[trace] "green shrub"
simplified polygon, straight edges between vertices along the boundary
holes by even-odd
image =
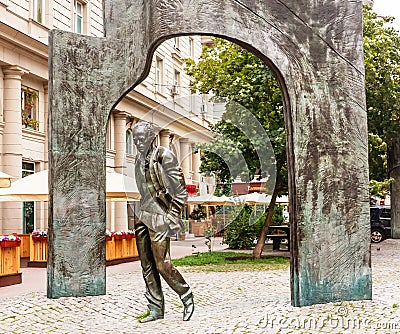
[[[223,242],[233,249],[250,249],[254,246],[254,242],[256,241],[260,234],[266,218],[267,213],[263,213],[252,225],[253,220],[252,217],[254,206],[244,205],[246,206],[239,206],[233,210],[232,215],[234,218],[230,224],[226,228],[224,233]],[[272,220],[271,225],[281,225],[284,220],[282,213],[282,206],[276,204]]]
[[[199,205],[197,208],[193,209],[194,210],[190,213],[189,218],[196,220],[205,219],[207,215],[206,212],[206,208],[203,206]]]
[[[235,249],[249,249],[253,247],[256,236],[256,231],[255,224],[251,225],[249,224],[250,216],[253,208],[246,205],[244,206],[239,206],[233,210],[231,214],[234,218],[225,229],[223,239],[223,243],[227,244],[230,248]]]

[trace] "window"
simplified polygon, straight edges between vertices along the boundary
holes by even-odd
[[[22,221],[23,225],[22,227],[23,233],[29,233],[33,232],[34,228],[34,219],[35,207],[34,202],[23,202],[22,208],[23,212],[23,219]],[[22,162],[22,177],[25,177],[30,175],[34,173],[35,167],[34,163],[26,162]]]
[[[193,59],[194,57],[194,42],[193,38],[189,37],[189,57]]]
[[[173,86],[171,90],[171,95],[179,95],[180,93],[180,72],[176,70],[175,69],[174,74]]]
[[[22,124],[27,128],[38,130],[39,126],[38,117],[38,92],[27,87],[22,87],[21,94],[21,112]]]
[[[74,32],[81,34],[83,33],[83,4],[80,2],[75,0],[74,3]]]
[[[35,173],[35,164],[30,162],[22,162],[22,177],[25,177]]]
[[[133,136],[131,128],[126,131],[126,153],[129,154],[133,154]]]
[[[173,38],[174,48],[177,49],[179,51],[180,42],[179,37],[175,37]]]
[[[156,58],[155,79],[155,90],[160,93],[162,92],[163,78],[163,61],[161,58],[157,57]]]
[[[38,22],[40,23],[44,23],[44,0],[34,0],[33,3],[33,19]]]

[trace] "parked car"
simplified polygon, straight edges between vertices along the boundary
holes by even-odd
[[[388,238],[391,238],[391,210],[390,206],[375,206],[370,208],[370,212],[371,234],[371,242],[378,243]]]

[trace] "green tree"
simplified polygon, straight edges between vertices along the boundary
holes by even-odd
[[[400,33],[387,25],[394,20],[390,17],[381,17],[372,11],[370,6],[364,6],[364,53],[366,80],[366,92],[370,146],[370,175],[372,188],[379,192],[386,191],[391,179],[392,230],[393,237],[400,238],[400,50]]]
[[[237,45],[221,39],[215,39],[212,47],[206,47],[200,59],[197,63],[190,59],[186,60],[186,72],[193,77],[192,91],[205,94],[212,93],[218,101],[226,102],[226,110],[221,121],[211,127],[214,131],[217,140],[207,145],[202,145],[201,172],[214,172],[221,183],[230,183],[242,170],[239,164],[232,164],[230,171],[223,156],[229,156],[230,160],[243,156],[247,164],[248,170],[248,175],[240,175],[248,180],[259,174],[261,165],[253,145],[265,145],[265,142],[258,142],[250,141],[247,135],[233,125],[242,122],[243,115],[235,106],[239,104],[252,113],[257,119],[269,137],[275,153],[277,175],[269,210],[252,256],[260,258],[274,210],[276,197],[287,192],[286,141],[284,124],[282,96],[277,81],[269,68],[256,56]]]

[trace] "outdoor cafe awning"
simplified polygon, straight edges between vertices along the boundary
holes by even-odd
[[[247,204],[251,205],[262,204],[269,204],[271,200],[271,196],[263,193],[258,193],[254,192],[256,193],[250,193],[245,195],[241,195],[237,197],[236,196],[237,203]]]
[[[234,205],[235,201],[231,197],[223,196],[217,196],[210,194],[198,196],[193,197],[189,197],[187,203],[190,204],[196,204],[213,206],[218,205]]]
[[[271,196],[263,193],[249,193],[249,194],[233,197],[221,196],[217,196],[209,194],[205,195],[190,197],[188,199],[188,204],[195,204],[215,206],[216,205],[229,205],[242,204],[257,205],[255,204],[265,205],[269,204],[271,200]],[[288,203],[288,196],[282,196],[277,198],[276,203],[279,204],[283,204]]]
[[[237,203],[240,203],[252,205],[265,205],[270,203],[272,196],[264,193],[248,193],[250,194],[242,195],[235,197]],[[284,204],[288,203],[288,196],[279,196],[281,197],[277,197],[276,202],[278,204]]]
[[[0,189],[0,202],[13,201],[48,201],[48,171],[44,170],[20,179],[12,183],[10,188]],[[106,173],[106,197],[107,201],[129,201],[138,200],[140,197],[136,184],[135,179],[119,173],[113,172]]]

